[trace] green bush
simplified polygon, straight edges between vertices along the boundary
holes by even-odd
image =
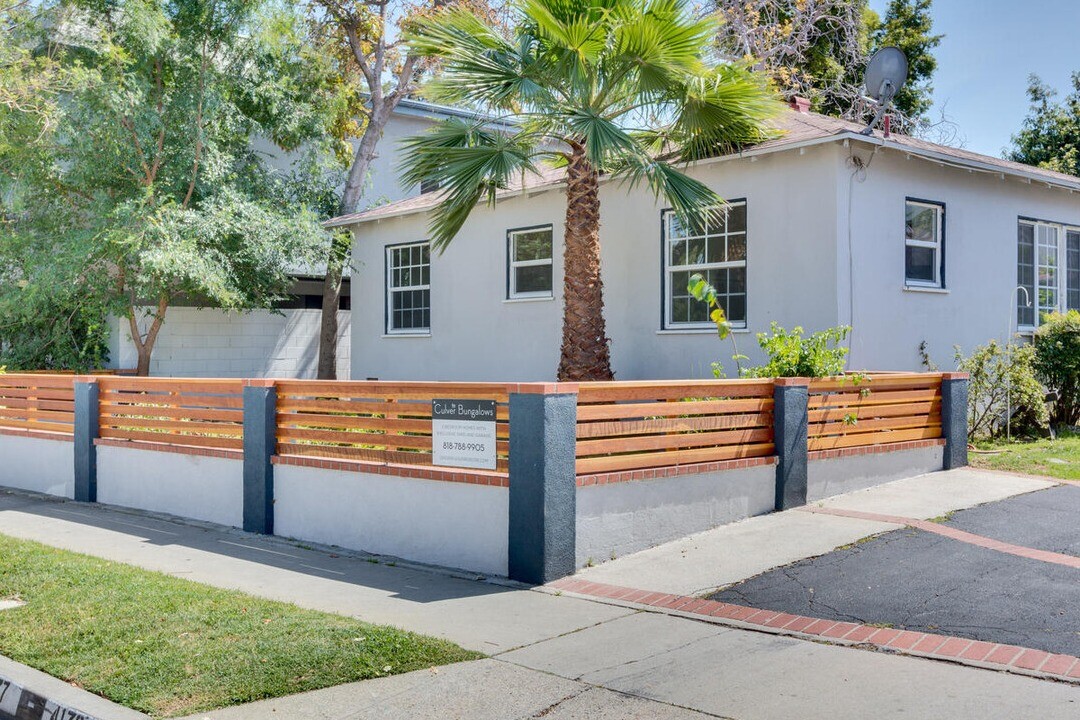
[[[1076,425],[1080,418],[1080,312],[1071,310],[1065,314],[1057,313],[1048,314],[1034,336],[1035,364],[1039,377],[1046,386],[1059,394],[1053,405],[1050,419],[1056,425]]]
[[[976,348],[970,356],[965,357],[958,346],[956,352],[958,370],[969,373],[968,427],[970,439],[999,436],[1004,433],[1007,414],[1010,406],[1013,414],[1012,427],[1014,432],[1023,434],[1047,427],[1049,415],[1045,401],[1045,391],[1038,379],[1036,371],[1036,351],[1034,346],[1011,343],[1003,348],[995,339],[987,344]]]
[[[804,337],[804,329],[797,326],[790,332],[773,322],[770,327],[770,333],[757,333],[757,341],[769,360],[763,365],[745,369],[743,375],[749,377],[827,377],[841,375],[844,371],[849,350],[841,345],[850,331],[850,327],[844,326],[829,328]]]

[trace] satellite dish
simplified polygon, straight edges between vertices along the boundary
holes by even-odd
[[[883,47],[871,57],[866,70],[864,84],[870,103],[878,108],[874,119],[863,132],[864,135],[872,135],[874,128],[888,109],[894,97],[906,82],[908,71],[908,61],[903,51],[896,47]]]

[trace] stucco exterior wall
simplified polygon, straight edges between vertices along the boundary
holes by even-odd
[[[46,439],[5,434],[0,434],[0,486],[10,487],[69,498],[74,498],[74,444],[70,441]]]
[[[954,345],[966,351],[993,338],[1003,339],[1015,325],[1015,307],[1012,294],[1017,284],[1017,223],[1021,216],[1080,226],[1080,195],[1008,178],[939,165],[888,147],[877,152],[863,182],[850,181],[852,205],[852,244],[854,248],[854,304],[851,367],[881,370],[922,370],[917,350],[924,339],[934,362],[943,369],[954,369]],[[905,290],[904,243],[905,199],[909,197],[945,203],[945,293]],[[846,216],[850,169],[841,165],[841,229],[838,242],[841,323],[849,322]],[[857,149],[858,156],[869,159],[869,150]]]
[[[428,337],[385,336],[385,246],[426,240],[428,217],[419,214],[358,225],[354,249],[352,377],[411,380],[540,381],[554,378],[561,339],[563,262],[562,249],[565,196],[561,189],[506,199],[493,208],[477,208],[446,252],[431,259],[431,331]],[[753,333],[768,329],[771,321],[817,329],[837,324],[836,254],[839,150],[831,145],[798,151],[704,164],[689,171],[727,199],[746,199],[748,238],[748,329],[736,334],[740,350],[756,360],[759,356]],[[618,183],[605,183],[601,188],[602,262],[608,327],[617,379],[711,377],[710,363],[724,359],[729,375],[734,375],[731,343],[719,341],[714,329],[666,332],[661,330],[661,213],[665,206],[654,199],[646,188],[629,189]],[[555,300],[506,301],[507,229],[552,224]]]
[[[321,311],[312,309],[284,310],[279,314],[261,310],[244,313],[186,307],[176,307],[169,310],[154,349],[151,362],[151,374],[155,376],[208,377],[258,377],[313,378],[317,374],[318,351]],[[126,319],[114,318],[110,355],[113,368],[135,368],[137,357]],[[339,320],[338,378],[349,379],[351,311],[340,311]]]
[[[507,574],[509,493],[506,488],[278,464],[275,468],[274,534],[308,540],[420,562],[503,576]]]
[[[812,454],[808,463],[807,486],[807,503],[836,495],[872,487],[900,479],[942,470],[943,465],[944,445],[931,447],[901,450],[886,452],[817,459]]]
[[[770,512],[775,508],[775,464],[766,464],[749,468],[628,482],[586,486],[578,489],[576,501],[576,566],[581,567],[591,562],[599,563],[734,521]]]
[[[97,466],[98,470],[97,501],[103,503],[158,512],[236,527],[243,527],[243,460],[140,449],[130,449],[105,445],[97,447]]]

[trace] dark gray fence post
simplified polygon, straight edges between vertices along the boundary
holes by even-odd
[[[509,516],[508,559],[508,574],[511,579],[534,584],[542,584],[574,573],[576,545],[576,478],[575,465],[577,402],[576,385],[568,384],[522,386],[519,392],[510,394]]]
[[[808,392],[809,380],[804,378],[776,378],[774,389],[774,433],[777,456],[775,510],[784,510],[804,505],[807,501],[808,477]]]
[[[265,534],[273,534],[274,516],[273,512],[274,490],[272,457],[275,451],[276,439],[276,390],[273,380],[248,380],[243,389],[243,526],[244,531]]]
[[[74,384],[74,500],[84,502],[96,502],[97,490],[96,440],[99,436],[99,386],[94,378],[75,378]]]
[[[967,445],[968,435],[967,416],[969,375],[965,373],[942,373],[942,404],[941,408],[942,430],[945,442],[943,466],[945,470],[966,466],[968,462]]]

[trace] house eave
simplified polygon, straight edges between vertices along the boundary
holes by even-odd
[[[734,153],[691,162],[686,167],[702,167],[735,160],[752,158],[835,143],[861,143],[898,152],[949,167],[1005,177],[1013,177],[1033,185],[1062,189],[1071,193],[1080,191],[1080,179],[1073,182],[1048,177],[1036,171],[1028,172],[1012,168],[1008,168],[967,158],[958,158],[947,153],[904,145],[878,136],[867,136],[851,131],[843,131],[834,134],[787,143],[781,142],[767,147],[751,148]],[[434,206],[429,205],[382,213],[368,218],[332,219],[322,223],[325,228],[347,227],[429,212]],[[496,203],[512,198],[543,193],[562,187],[565,183],[560,179],[505,194],[497,198]],[[601,183],[608,182],[619,178],[603,177]]]

